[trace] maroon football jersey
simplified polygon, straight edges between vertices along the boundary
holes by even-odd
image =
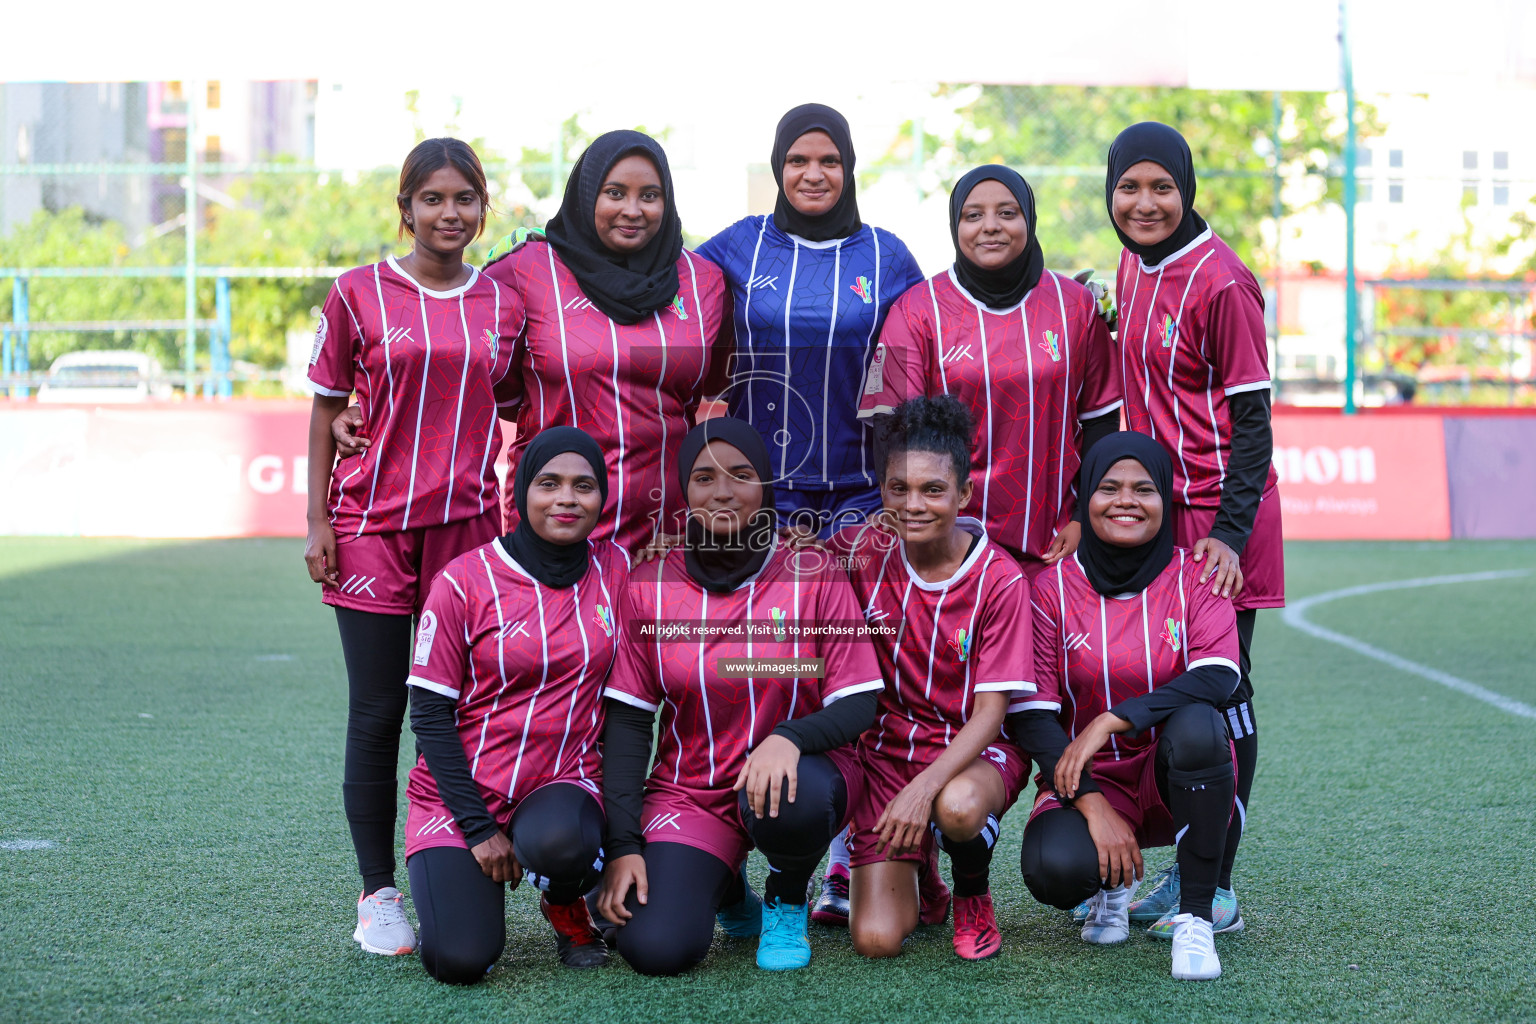
[[[434,581],[417,631],[409,685],[431,690],[457,701],[456,720],[472,774],[486,796],[514,803],[539,786],[558,779],[600,784],[601,694],[613,662],[617,632],[616,609],[623,593],[627,562],[607,545],[593,545],[589,571],[572,587],[555,589],[539,583],[495,540],[451,561]],[[436,785],[423,761],[412,770],[409,792],[436,794]]]
[[[338,534],[382,533],[469,519],[497,506],[497,485],[494,464],[501,442],[497,403],[509,399],[512,342],[523,330],[523,306],[515,294],[473,269],[467,284],[449,291],[427,290],[404,272],[392,255],[384,262],[347,271],[337,279],[324,304],[308,370],[308,383],[318,393],[341,398],[355,391],[371,446],[358,455],[340,460],[333,473],[328,500],[332,526]]]
[[[592,541],[610,542],[629,553],[649,542],[660,525],[668,528],[686,509],[672,468],[680,441],[692,426],[711,371],[712,347],[723,330],[729,332],[728,292],[721,271],[711,263],[686,249],[678,260],[679,292],[671,305],[632,325],[616,324],[583,295],[574,276],[548,243],[532,240],[488,269],[486,274],[517,293],[527,311],[527,329],[513,351],[513,372],[521,386],[516,436],[508,460],[514,468],[527,441],[546,428],[559,425],[577,426],[592,435],[605,452],[609,477],[608,501]],[[515,507],[507,503],[508,529],[518,521]]]
[[[1168,566],[1142,593],[1105,598],[1092,587],[1075,555],[1045,569],[1033,579],[1034,660],[1038,690],[1035,695],[1010,707],[1010,711],[1040,708],[1059,710],[1063,728],[1074,737],[1099,715],[1124,700],[1147,693],[1202,665],[1224,665],[1238,672],[1238,638],[1232,600],[1211,595],[1211,587],[1197,582],[1203,566],[1190,560],[1188,549],[1176,548]],[[1115,735],[1095,758],[1099,760],[1119,760],[1154,746],[1159,730],[1155,727],[1135,736]]]
[[[606,696],[660,714],[659,740],[647,791],[681,791],[699,805],[722,815],[733,814],[737,798],[731,790],[748,754],[783,721],[805,716],[844,696],[883,688],[879,668],[848,581],[833,559],[815,549],[797,553],[778,544],[758,573],[729,593],[708,592],[686,573],[684,549],[674,547],[665,557],[636,568],[627,587],[619,651]],[[755,659],[822,659],[823,678],[738,674]],[[737,635],[689,639],[714,628]],[[660,635],[669,629],[690,631]]]
[[[965,513],[984,522],[990,539],[1030,559],[1039,559],[1076,508],[1073,487],[1080,461],[1081,421],[1117,410],[1122,402],[1110,335],[1086,287],[1051,271],[1012,309],[997,312],[980,304],[960,286],[950,269],[912,288],[898,300],[884,326],[859,407],[863,418],[891,411],[905,399],[922,395],[953,394],[970,409],[976,424],[973,470],[974,496]]]
[[[1120,364],[1129,428],[1156,438],[1169,452],[1174,468],[1174,490],[1180,505],[1218,508],[1232,440],[1228,395],[1270,387],[1262,293],[1252,273],[1221,239],[1208,229],[1182,250],[1150,268],[1128,250],[1122,250],[1117,276]],[[1265,488],[1274,487],[1277,477],[1271,465]]]
[[[951,580],[926,582],[911,568],[900,540],[888,530],[872,525],[845,528],[831,539],[852,581],[862,615],[876,632],[874,641],[884,682],[877,721],[860,742],[874,752],[926,764],[936,759],[972,715],[976,693],[998,691],[1022,701],[1034,692],[1028,584],[1016,560],[989,540],[977,519],[960,518],[961,527],[981,538]]]

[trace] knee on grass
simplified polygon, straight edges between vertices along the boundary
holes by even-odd
[[[492,950],[474,947],[467,943],[445,940],[423,934],[422,938],[421,961],[428,974],[438,981],[449,984],[466,985],[479,982],[500,956],[501,949]]]
[[[1024,834],[1021,852],[1021,871],[1027,887],[1036,901],[1062,909],[1069,909],[1098,892],[1102,884],[1099,876],[1097,851],[1082,815],[1075,810],[1063,808],[1045,812],[1030,823]]]
[[[874,959],[891,958],[900,955],[903,943],[909,933],[893,922],[882,922],[862,925],[851,921],[850,928],[853,945],[856,952],[865,957]]]
[[[661,934],[655,929],[637,928],[633,918],[630,923],[619,929],[617,947],[620,954],[636,973],[649,976],[673,976],[686,972],[704,960],[708,954],[713,933],[689,936]]]

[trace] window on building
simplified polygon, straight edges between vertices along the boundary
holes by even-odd
[[[1389,182],[1389,187],[1388,202],[1394,204],[1401,204],[1404,200],[1404,182],[1401,180],[1394,180]]]
[[[164,98],[170,102],[181,102],[183,99],[182,84],[179,80],[165,83],[164,94]]]
[[[1400,149],[1391,149],[1389,152],[1389,167],[1394,168],[1403,168],[1403,151]]]
[[[1492,187],[1492,199],[1493,205],[1500,206],[1509,206],[1509,198],[1510,188],[1508,182],[1495,182]]]
[[[1361,147],[1357,149],[1357,158],[1356,160],[1357,168],[1372,168],[1373,158],[1372,150],[1368,147]]]
[[[204,157],[207,162],[220,162],[222,159],[222,150],[221,137],[217,135],[208,135],[205,144]]]
[[[1369,181],[1361,181],[1357,183],[1357,203],[1369,203],[1373,201],[1373,182]]]
[[[1478,181],[1464,181],[1462,188],[1462,200],[1465,205],[1476,205],[1478,201]]]
[[[220,108],[221,104],[221,83],[217,80],[212,80],[207,83],[206,96],[206,107],[210,110],[215,110]]]
[[[1493,154],[1493,169],[1497,171],[1506,171],[1509,167],[1509,155],[1507,151],[1495,151]]]
[[[1475,171],[1478,167],[1478,153],[1475,151],[1463,151],[1463,170]]]

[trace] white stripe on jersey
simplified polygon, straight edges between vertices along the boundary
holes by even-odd
[[[337,503],[330,509],[329,522],[334,526],[337,511],[341,504],[347,482],[362,472],[365,464],[372,449],[365,449],[353,470],[337,484]],[[356,336],[361,340],[364,336],[363,329],[343,290],[338,287],[335,291],[352,321]],[[360,359],[355,359],[356,365],[362,372],[367,382],[370,396],[376,402],[371,377]]]
[[[746,350],[751,363],[746,374],[746,409],[756,408],[753,404],[753,392],[756,366],[755,351],[752,346],[752,330],[750,314],[750,306],[754,283],[757,279],[756,271],[762,243],[769,218],[762,217],[757,240],[755,244],[746,287],[743,314],[743,320],[746,330]]]
[[[531,696],[525,713],[524,726],[507,791],[507,797],[510,801],[515,791],[528,736],[535,713],[537,698],[547,683],[549,670],[548,629],[546,622],[543,589],[537,581],[532,580],[538,608],[541,646],[541,677],[538,685]]]
[[[1067,620],[1065,600],[1065,587],[1063,571],[1064,559],[1058,561],[1053,568],[1057,581],[1059,615],[1058,636],[1061,664],[1058,688],[1061,695],[1071,704],[1071,712],[1068,717],[1069,739],[1076,737],[1075,724],[1077,720],[1077,710],[1074,696],[1069,680],[1069,661],[1070,653],[1061,635],[1064,631]]]
[[[702,704],[708,740],[708,757],[710,769],[708,781],[708,785],[713,786],[715,778],[716,768],[714,753],[715,743],[710,712],[705,663],[705,643],[698,644],[698,674]],[[708,622],[707,610],[709,591],[703,590],[701,594],[700,620],[701,624]],[[662,575],[658,572],[658,578]]]
[[[754,678],[747,676],[749,724],[748,735],[748,749],[752,749],[752,739],[755,735],[756,704]],[[756,577],[748,583],[745,617],[749,622],[753,620],[755,599]],[[749,630],[746,642],[746,658],[750,661],[753,657],[753,634]]]
[[[558,778],[564,748],[569,737],[576,701],[582,684],[584,683],[590,659],[590,649],[581,613],[580,584],[572,584],[572,596],[576,612],[575,616],[583,650],[581,671],[572,690],[570,703],[568,708],[564,732],[557,750],[554,767],[549,774]],[[579,756],[576,764],[581,765]],[[584,772],[579,773],[584,777]]]
[[[411,279],[417,291],[422,325],[425,350],[417,417],[411,452],[411,466],[408,492],[402,520],[401,530],[409,528],[412,504],[415,496],[414,492],[418,457],[421,445],[421,428],[427,397],[430,375],[431,353],[431,343],[429,321],[425,305],[426,296],[420,284]]]
[[[576,395],[570,372],[567,331],[565,320],[563,295],[561,294],[555,262],[555,254],[553,245],[547,245],[547,250],[549,271],[554,295],[561,346],[561,360],[571,404],[571,425],[579,428]],[[544,422],[543,398],[541,389],[540,415],[539,422]]]
[[[1168,388],[1173,404],[1173,415],[1178,427],[1177,451],[1184,477],[1183,495],[1188,505],[1189,476],[1184,453],[1184,433],[1178,393],[1173,386],[1173,372],[1179,344],[1183,340],[1180,327],[1189,291],[1201,267],[1215,253],[1214,248],[1199,260],[1187,281],[1174,320],[1173,340],[1169,355]],[[1220,436],[1214,420],[1214,411],[1212,407],[1213,431],[1217,441],[1218,463]],[[1209,405],[1213,373],[1208,369],[1207,400]],[[1157,272],[1160,280],[1164,268],[1171,260],[1161,265]],[[1152,310],[1149,306],[1148,321],[1150,326]],[[1150,382],[1150,368],[1144,367]]]
[[[1104,595],[1099,595],[1100,627],[1102,673],[1106,707],[1114,707],[1110,687],[1109,669],[1110,665],[1106,607]],[[1115,760],[1120,760],[1121,756],[1115,734],[1111,734],[1109,738],[1112,752]],[[1064,678],[1062,689],[1070,689],[1070,682]]]
[[[467,323],[463,294],[459,294],[458,301],[461,325],[465,342],[464,357],[457,407],[455,413],[454,431],[450,448],[450,460],[448,478],[450,485],[445,492],[444,525],[449,521],[453,493],[452,482],[455,477],[455,462],[469,369],[473,343]]]
[[[1185,671],[1190,670],[1189,656],[1187,603],[1183,570],[1185,557],[1183,548],[1178,549],[1179,567],[1180,571],[1177,580],[1177,591],[1180,603],[1180,619],[1184,640],[1181,644],[1181,652]]]
[[[875,340],[876,331],[881,324],[880,312],[881,290],[881,253],[878,233],[873,226],[869,226],[874,256],[874,300],[876,314],[871,323],[871,328],[864,347],[861,364],[867,372],[871,359],[871,350]],[[861,445],[860,450],[860,469],[867,486],[875,483],[866,462],[869,445]]]
[[[390,351],[391,337],[383,294],[379,263],[372,267],[381,320],[382,338],[386,376],[386,393],[389,411],[385,427],[386,431],[392,429],[395,417],[395,409]],[[360,519],[357,535],[361,536],[364,531],[375,500],[376,488],[382,469],[382,462],[376,458],[374,464],[373,478],[370,485],[368,502]]]
[[[489,417],[489,428],[486,435],[480,470],[480,480],[485,481],[478,494],[479,512],[484,513],[487,485],[494,487],[493,483],[487,481],[486,464],[492,453],[493,446],[491,442],[495,434],[500,416],[499,406],[492,405]],[[494,298],[494,320],[497,330],[497,342],[492,348],[491,362],[493,367],[499,355],[500,339],[500,308],[501,302],[500,285],[487,275],[486,279],[492,286]],[[503,377],[512,371],[510,365]]]
[[[616,493],[617,497],[614,519],[615,524],[624,522],[622,510],[625,492],[624,483],[624,471],[627,454],[624,427],[624,408],[618,382],[619,354],[617,339],[617,324],[609,317],[610,335],[613,357],[612,383],[615,402],[615,420],[617,429],[619,453],[617,463],[618,468]],[[627,563],[629,555],[618,543],[616,537],[610,537],[610,543],[623,554]],[[574,411],[575,401],[574,392],[572,392],[572,403]],[[569,388],[569,368],[567,363],[567,376]]]
[[[1033,464],[1035,425],[1035,383],[1033,371],[1033,345],[1030,340],[1027,302],[1030,295],[1026,294],[1019,306],[1028,384],[1028,451]],[[1025,512],[1020,547],[1024,547],[1030,532],[1033,503],[1032,499],[1034,476],[1033,470],[1029,467],[1026,471],[1026,496],[1024,506]],[[988,478],[990,479],[993,464],[991,427],[992,414],[989,382],[988,391]],[[1063,421],[1067,418],[1063,409]],[[983,343],[983,352],[988,351]],[[1058,514],[1060,506],[1058,502],[1057,508]]]
[[[665,410],[660,386],[666,375],[667,358],[666,337],[659,310],[655,310],[653,316],[660,340],[662,362],[655,389],[658,417],[661,429],[661,458],[665,461],[667,450],[666,439],[667,435]],[[666,508],[666,492],[668,475],[664,470],[657,475],[660,481],[655,514],[653,520],[652,539],[661,532],[661,521]],[[697,394],[697,384],[693,393]],[[616,522],[621,521],[616,514]],[[615,382],[617,373],[615,366]]]
[[[497,621],[497,645],[498,673],[501,684],[489,710],[482,720],[482,726],[474,755],[470,764],[472,778],[477,771],[479,760],[485,746],[489,722],[496,712],[501,694],[507,686],[504,646],[501,639],[505,626],[499,591],[496,585],[490,564],[482,548],[475,552],[481,563],[487,580],[491,589]]]
[[[697,396],[708,368],[709,354],[713,339],[709,338],[705,325],[705,319],[698,291],[698,274],[693,262],[693,255],[685,248],[682,254],[689,267],[691,289],[693,293],[696,314],[699,318],[700,332],[700,346],[702,357],[693,392]]]
[[[781,428],[787,436],[789,426],[790,386],[789,381],[792,365],[790,350],[791,346],[790,318],[793,301],[794,285],[798,267],[799,245],[797,241],[794,247],[789,279],[784,301],[784,387],[781,402],[783,409]],[[782,480],[787,476],[787,461],[788,445],[780,447],[780,463],[777,476]]]
[[[1143,629],[1143,638],[1144,660],[1146,669],[1147,689],[1149,695],[1155,688],[1155,679],[1151,655],[1152,650],[1149,627],[1147,595],[1144,589],[1139,596]],[[1155,740],[1158,730],[1155,726],[1148,730],[1148,740]],[[1108,654],[1107,646],[1104,654]]]
[[[830,432],[826,427],[828,420],[828,408],[830,385],[830,363],[837,326],[840,290],[841,249],[842,240],[833,248],[834,260],[834,276],[832,292],[832,305],[825,352],[823,384],[823,406],[821,422],[822,479],[826,479],[828,475],[828,437]]]
[[[1065,362],[1063,378],[1063,409],[1061,433],[1058,451],[1063,454],[1058,458],[1057,479],[1057,496],[1055,506],[1058,516],[1064,504],[1066,477],[1065,471],[1067,444],[1067,423],[1073,419],[1069,411],[1076,405],[1071,399],[1070,389],[1072,376],[1071,371],[1071,358],[1072,346],[1069,323],[1064,302],[1064,297],[1059,276],[1053,272],[1047,271],[1055,285],[1062,328],[1062,355]]]

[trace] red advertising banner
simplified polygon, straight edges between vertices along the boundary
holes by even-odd
[[[78,407],[0,404],[0,534],[202,538],[254,536],[304,536],[310,403],[303,401],[244,401],[231,403]]]
[[[1330,539],[1433,540],[1451,537],[1443,419],[1433,415],[1360,416],[1279,414],[1274,418],[1274,463],[1278,473],[1285,539]]]

